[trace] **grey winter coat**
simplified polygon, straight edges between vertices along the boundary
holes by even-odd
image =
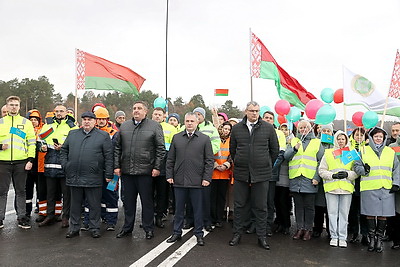
[[[66,183],[68,186],[85,187],[101,187],[105,178],[112,179],[113,177],[113,166],[112,143],[109,134],[94,127],[87,135],[82,128],[70,131],[61,149],[60,156],[60,160],[66,175]]]

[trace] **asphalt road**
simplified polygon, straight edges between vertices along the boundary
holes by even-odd
[[[24,230],[17,227],[16,218],[12,203],[15,195],[10,190],[4,229],[0,229],[0,266],[174,266],[320,266],[400,266],[400,251],[390,250],[391,242],[385,244],[385,250],[382,254],[367,252],[366,248],[359,243],[350,245],[347,249],[329,247],[329,239],[324,235],[320,238],[307,241],[295,241],[289,236],[277,234],[270,238],[271,250],[267,251],[257,246],[257,237],[253,234],[243,236],[240,244],[235,247],[231,247],[227,244],[231,237],[231,224],[227,223],[221,228],[207,234],[204,247],[196,246],[195,241],[191,231],[186,232],[181,241],[171,244],[165,242],[172,232],[172,216],[169,216],[164,229],[155,229],[155,239],[149,240],[145,239],[144,231],[139,227],[140,222],[136,223],[133,236],[120,239],[114,238],[123,223],[123,213],[121,208],[116,232],[105,231],[105,224],[101,230],[102,237],[98,239],[93,239],[88,232],[81,232],[80,236],[70,239],[65,238],[66,229],[62,229],[60,223],[48,227],[38,228],[36,223],[32,222],[32,229]],[[33,214],[32,221],[36,218],[37,214]]]

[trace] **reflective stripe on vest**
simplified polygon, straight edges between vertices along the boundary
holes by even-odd
[[[45,169],[46,168],[61,169],[62,169],[62,166],[59,164],[44,164]]]
[[[297,152],[289,163],[289,179],[293,179],[297,177],[302,176],[306,177],[312,180],[316,172],[317,165],[318,165],[316,157],[319,150],[321,144],[319,139],[311,139],[305,151],[303,150],[303,146],[299,138],[293,138],[291,142],[291,146],[293,147],[299,142],[301,144]]]
[[[385,146],[379,158],[370,146],[364,148],[365,149],[364,153],[362,157],[364,162],[369,164],[371,168],[370,172],[368,176],[362,176],[360,184],[360,191],[373,190],[383,188],[387,189],[391,189],[392,185],[392,170],[394,161],[395,153],[392,149]]]
[[[354,164],[354,161],[353,161],[346,165],[343,164],[340,158],[334,158],[333,153],[334,149],[326,149],[324,155],[328,166],[328,170],[334,173],[336,173],[340,171],[344,171],[351,170]],[[348,180],[349,179],[341,179],[325,180],[324,178],[323,182],[324,190],[325,192],[329,192],[338,189],[342,189],[347,191],[351,193],[354,191],[354,184],[353,182]]]
[[[229,147],[230,142],[230,138],[229,138],[224,142],[226,143],[220,142],[220,151],[217,152],[214,156],[214,161],[219,165],[221,165],[226,162],[230,154]],[[214,169],[212,178],[215,179],[229,179],[231,174],[231,170],[226,170],[222,172]]]

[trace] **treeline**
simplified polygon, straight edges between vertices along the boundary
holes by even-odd
[[[25,78],[20,81],[16,78],[10,81],[5,82],[0,80],[0,99],[3,99],[3,104],[5,104],[5,99],[12,94],[21,97],[21,115],[23,115],[29,110],[35,108],[39,110],[42,115],[54,109],[54,104],[58,102],[64,103],[68,107],[74,107],[75,97],[73,93],[68,94],[64,99],[60,93],[55,93],[54,87],[46,76],[41,76],[37,79],[33,79]],[[114,118],[115,111],[121,110],[125,111],[129,119],[131,116],[133,102],[139,100],[147,102],[152,112],[154,100],[160,96],[149,90],[147,91],[141,91],[137,96],[118,92],[90,91],[86,91],[81,98],[78,98],[78,111],[75,112],[79,116],[82,112],[90,110],[95,103],[103,103],[107,108],[110,114],[110,118]],[[206,109],[206,118],[211,121],[211,111],[204,101],[202,95],[198,94],[191,97],[189,101],[185,102],[182,97],[178,97],[174,100],[168,98],[168,113],[177,113],[181,116],[199,106]],[[228,99],[222,106],[218,108],[218,112],[224,112],[230,117],[242,118],[244,112],[232,104],[234,103]]]

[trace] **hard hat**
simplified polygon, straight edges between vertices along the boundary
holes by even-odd
[[[100,107],[93,113],[95,114],[97,119],[103,118],[108,119],[110,117],[109,114],[108,110],[106,108]]]

